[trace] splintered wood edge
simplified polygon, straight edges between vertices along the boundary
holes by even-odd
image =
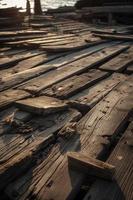
[[[91,176],[93,176],[104,179],[109,180],[113,180],[113,176],[115,172],[115,166],[111,165],[107,163],[91,157],[89,157],[81,153],[73,152],[69,152],[67,153],[68,163],[68,167],[70,167],[70,169],[74,169]]]

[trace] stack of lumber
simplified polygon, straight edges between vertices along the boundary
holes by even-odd
[[[76,21],[72,28],[75,32],[71,33],[61,32],[56,31],[52,32],[46,28],[38,30],[28,30],[16,32],[11,32],[0,33],[0,40],[3,44],[0,48],[0,199],[23,200],[28,200],[32,199],[41,200],[64,200],[81,199],[101,200],[105,199],[114,200],[133,200],[132,170],[133,166],[132,150],[133,142],[132,134],[133,104],[133,77],[132,73],[133,61],[133,47],[131,41],[125,42],[124,36],[121,40],[103,40],[92,35],[89,26],[84,31]],[[59,26],[64,28],[61,21]],[[78,35],[75,31],[79,30]]]

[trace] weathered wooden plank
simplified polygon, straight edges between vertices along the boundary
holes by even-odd
[[[66,79],[74,75],[79,74],[86,71],[90,68],[95,67],[97,67],[97,65],[109,60],[109,59],[123,51],[127,49],[129,47],[127,46],[119,45],[117,46],[109,47],[104,50],[102,50],[86,57],[79,60],[73,62],[67,65],[55,70],[50,72],[45,75],[39,76],[39,78],[34,79],[30,81],[26,84],[25,85],[20,87],[22,89],[35,93],[47,88],[54,84]],[[54,76],[54,80],[53,78]]]
[[[47,66],[55,65],[54,66],[59,68],[60,67],[66,64],[77,60],[86,56],[91,55],[91,54],[96,52],[97,51],[102,49],[108,47],[115,45],[115,43],[106,43],[102,42],[104,43],[98,44],[95,46],[90,47],[85,49],[74,52],[72,52],[68,54],[54,60],[47,63]]]
[[[49,62],[58,58],[59,57],[60,57],[64,54],[60,54],[48,55],[45,53],[37,55],[34,56],[34,57],[23,60],[19,62],[14,66],[13,66],[10,68],[2,69],[1,72],[0,77],[11,76],[9,75],[15,74],[19,72],[22,72],[23,69],[23,71],[29,69],[30,69],[37,66],[47,62]]]
[[[61,138],[58,142],[52,149],[45,159],[37,166],[28,171],[24,176],[9,185],[7,194],[13,199],[14,197],[14,191],[16,194],[16,199],[23,200],[27,198],[31,198],[42,199],[53,199],[58,200],[69,199],[73,199],[79,190],[82,183],[85,177],[82,173],[69,170],[66,155],[67,151],[77,151],[83,153],[88,156],[92,156],[94,158],[102,158],[105,152],[107,153],[110,146],[113,142],[114,137],[121,133],[131,114],[131,110],[133,106],[128,93],[131,93],[131,85],[129,85],[125,87],[124,86],[125,90],[119,88],[108,95],[88,113],[79,121],[75,128],[75,132],[71,136],[71,129],[69,133],[67,126],[65,129],[65,133],[68,139],[62,139],[62,131],[64,131],[64,129],[60,132]],[[126,89],[127,93],[125,93]]]
[[[127,36],[123,35],[121,35],[117,34],[119,35],[115,34],[93,34],[94,36],[99,37],[103,39],[117,40],[128,41],[133,41],[133,36],[131,35],[125,35]]]
[[[124,199],[131,200],[133,199],[133,184],[132,186],[133,175],[132,171],[133,165],[133,147],[132,149],[133,143],[133,122],[131,122],[131,123],[119,142],[110,156],[108,160],[109,164],[115,164],[116,168],[116,170],[113,182],[107,182],[102,180],[98,180],[94,183],[85,197],[84,200],[90,199],[91,200],[95,200],[99,199],[100,200],[104,199],[113,200],[120,200]]]
[[[122,53],[115,58],[112,59],[108,62],[101,66],[100,65],[100,69],[108,71],[112,71],[121,72],[127,68],[133,61],[133,52],[129,50],[123,53]]]
[[[8,91],[1,92],[0,95],[0,110],[1,110],[7,107],[13,103],[15,101],[26,98],[26,97],[30,97],[31,95],[27,92],[20,90],[6,90]]]
[[[36,34],[38,35],[35,34],[33,35],[21,36],[7,37],[2,37],[0,38],[0,42],[3,43],[14,41],[18,41],[30,39],[35,38],[41,38],[42,37],[43,39],[43,33],[42,35]]]
[[[70,105],[71,105],[78,108],[79,109],[86,110],[86,109],[88,110],[95,106],[98,102],[102,99],[110,92],[121,83],[125,81],[128,77],[122,74],[116,73],[113,74],[113,75],[97,84],[92,87],[85,90],[69,98],[69,101]]]
[[[21,44],[25,44],[23,43],[28,44],[29,44],[36,41],[44,41],[45,40],[46,41],[52,39],[61,39],[65,38],[63,39],[70,37],[71,38],[72,37],[73,39],[74,35],[75,34],[68,34],[58,35],[54,33],[50,33],[45,36],[40,38],[31,39],[27,40],[24,40],[12,42],[5,43],[9,45]]]
[[[10,58],[11,57],[7,58],[2,58],[0,62],[0,67],[2,70],[3,66],[4,68],[7,67],[7,68],[12,66],[21,61],[32,57],[40,54],[44,52],[37,50],[31,50],[33,51],[29,51],[26,53],[24,52],[19,55],[15,55]]]
[[[41,97],[29,98],[22,100],[20,100],[15,102],[16,107],[20,108],[22,110],[33,113],[41,115],[46,115],[60,111],[65,110],[68,108],[67,104],[64,102],[58,99],[51,97],[43,96],[39,96]]]
[[[4,138],[4,136],[0,137],[0,141],[4,140],[4,144],[5,143],[1,149],[0,154],[0,190],[2,190],[11,180],[15,180],[16,177],[21,174],[27,169],[35,164],[35,161],[39,160],[39,157],[37,157],[37,153],[39,153],[40,149],[46,148],[46,146],[53,142],[55,139],[54,133],[61,129],[64,125],[70,121],[74,121],[78,120],[81,116],[81,114],[77,111],[73,110],[70,110],[66,111],[50,115],[48,117],[42,118],[37,117],[32,119],[30,122],[30,124],[34,131],[29,132],[29,135],[28,132],[25,136],[23,135],[17,134],[17,130],[20,134],[21,126],[17,128],[16,134],[13,134],[14,132],[16,129],[14,127],[14,131],[11,132],[12,134],[8,135]],[[15,139],[10,142],[11,136],[15,135],[14,136],[19,135]]]
[[[51,96],[58,97],[62,99],[65,99],[77,93],[78,92],[82,91],[82,90],[91,86],[95,84],[99,81],[109,76],[109,73],[104,73],[101,71],[97,70],[93,69],[95,70],[91,70],[86,73],[80,74],[82,75],[77,75],[60,82],[45,90],[40,93],[46,95]]]
[[[78,145],[80,151],[89,156],[96,158],[101,158],[105,153],[109,147],[111,143],[111,139],[112,139],[119,134],[127,122],[130,116],[131,112],[133,106],[132,101],[128,100],[131,99],[119,91],[112,92],[101,102],[84,117],[81,119],[76,128],[76,132],[80,135],[80,139]],[[58,168],[54,174],[48,179],[45,185],[42,178],[39,182],[35,187],[33,191],[33,195],[35,195],[37,199],[49,199],[51,198],[60,200],[67,199],[73,199],[77,193],[84,177],[82,173],[77,173],[70,170],[67,166],[67,162],[63,161]],[[130,88],[128,88],[128,92],[130,92]],[[62,184],[62,191],[60,189]],[[62,176],[58,175],[62,173]],[[65,183],[63,183],[65,178]],[[52,184],[49,186],[50,182]]]
[[[25,49],[11,49],[6,51],[0,52],[0,58],[8,56],[11,56],[25,52],[25,54],[27,50]]]
[[[100,161],[100,160],[89,157],[81,153],[73,152],[69,152],[67,153],[68,161],[68,167],[69,167],[74,170],[80,171],[81,173],[85,173],[87,175],[91,176],[95,176],[95,177],[104,179],[108,180],[112,180],[115,170],[115,166],[109,164],[105,162]]]
[[[10,76],[4,77],[1,78],[1,82],[2,84],[0,86],[0,91],[2,91],[8,89],[21,83],[33,78],[38,76],[51,70],[53,70],[56,68],[54,67],[46,67],[39,66],[31,69],[28,69],[24,71],[14,74]]]
[[[78,42],[72,42],[74,43],[67,44],[63,46],[63,45],[46,46],[42,45],[40,47],[41,50],[44,50],[51,53],[54,52],[63,52],[75,50],[78,50],[89,47],[95,44],[97,42],[88,43],[84,41],[85,42],[80,42],[76,43]]]

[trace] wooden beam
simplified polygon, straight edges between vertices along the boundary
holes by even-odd
[[[108,180],[112,180],[115,171],[115,167],[107,163],[101,161],[97,159],[95,159],[91,157],[89,157],[82,153],[73,152],[69,152],[68,154],[67,152],[68,160],[68,165],[69,167],[77,170],[81,172],[91,176],[95,176],[99,178],[107,179]]]

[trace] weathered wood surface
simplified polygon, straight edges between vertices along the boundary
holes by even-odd
[[[93,34],[94,36],[99,37],[103,39],[117,40],[128,41],[133,41],[133,36],[132,35],[128,35],[124,36],[125,35],[121,35],[117,34],[119,35],[115,34]]]
[[[50,72],[45,75],[40,76],[37,78],[30,81],[26,84],[25,85],[20,87],[20,88],[33,93],[36,93],[50,86],[74,75],[76,75],[86,71],[90,68],[97,67],[97,65],[98,65],[106,61],[107,61],[114,56],[127,49],[129,47],[127,46],[119,45],[117,46],[116,46],[105,48],[105,50],[102,50],[86,57],[79,60],[73,62],[67,65],[55,70]],[[54,76],[54,80],[53,78]]]
[[[112,153],[107,161],[111,164],[115,164],[116,170],[113,182],[107,182],[102,180],[98,180],[94,183],[85,197],[84,200],[88,200],[88,198],[91,200],[95,200],[99,199],[100,200],[104,199],[113,200],[132,200],[133,198],[133,184],[132,186],[133,174],[132,172],[133,166],[133,123],[132,121],[131,123],[119,142]]]
[[[95,176],[95,177],[104,179],[108,180],[112,180],[115,170],[115,166],[109,164],[105,162],[100,161],[100,160],[89,157],[81,153],[73,152],[69,152],[67,153],[68,161],[68,167],[69,167],[74,170],[76,170],[87,175],[91,176]]]
[[[22,53],[24,52],[25,54],[27,50],[25,49],[8,49],[10,50],[0,52],[0,58],[2,58],[7,56],[11,56]]]
[[[59,134],[61,134],[61,138],[58,142],[52,149],[45,160],[39,165],[34,168],[30,169],[27,173],[18,180],[12,183],[8,188],[8,195],[13,198],[13,192],[17,193],[16,199],[23,199],[36,197],[36,199],[52,199],[62,200],[67,198],[69,199],[73,199],[79,190],[82,183],[85,177],[83,173],[76,172],[69,169],[67,161],[66,154],[69,151],[76,151],[81,152],[88,156],[92,156],[94,158],[101,158],[107,153],[110,146],[113,142],[113,138],[119,134],[120,134],[127,122],[130,116],[133,105],[128,94],[132,92],[131,83],[126,86],[122,85],[118,89],[113,91],[109,94],[98,104],[88,113],[80,120],[76,126],[72,126],[75,131],[71,134],[72,129],[70,127],[70,133],[68,128],[62,129]],[[63,139],[62,131],[64,133],[64,137],[68,139]],[[59,189],[62,188],[62,190]]]
[[[67,104],[64,102],[58,99],[51,97],[43,96],[39,96],[41,97],[29,98],[22,100],[20,100],[15,102],[16,107],[20,108],[22,110],[33,113],[41,115],[46,115],[60,111],[65,110],[68,108]]]
[[[133,64],[133,51],[129,49],[130,50],[125,51],[127,52],[122,53],[115,58],[104,64],[105,65],[100,66],[100,70],[101,69],[109,71],[112,71],[121,72],[127,68],[132,62]]]
[[[107,73],[97,70],[93,69],[95,70],[91,70],[86,73],[80,74],[82,75],[77,75],[67,79],[66,80],[56,84],[49,88],[41,92],[41,94],[47,95],[50,96],[58,97],[62,99],[65,99],[77,93],[78,92],[82,91],[82,90],[91,86],[95,84],[101,80],[102,80],[108,76],[109,76],[109,73]]]
[[[124,97],[124,92],[119,91],[113,91],[102,101],[84,117],[81,120],[76,127],[76,131],[80,136],[80,150],[87,155],[91,156],[95,158],[101,158],[109,147],[111,142],[111,138],[113,139],[117,135],[118,135],[125,125],[130,116],[133,104],[132,103],[126,95]],[[43,184],[43,182],[38,183],[33,192],[33,194],[37,195],[37,198],[42,199],[52,198],[57,199],[64,199],[68,198],[72,200],[75,195],[74,192],[78,192],[79,186],[81,183],[83,176],[78,173],[78,175],[74,174],[73,176],[71,170],[67,168],[67,162],[61,164],[57,170],[48,181],[50,184],[51,180],[53,183],[51,187],[47,187],[47,185],[40,187],[40,183]],[[62,177],[66,178],[65,179],[65,184],[63,185]],[[128,92],[130,93],[131,89],[128,85]],[[59,190],[62,184],[62,190]],[[62,173],[62,176],[58,175]],[[74,177],[77,176],[77,178]]]
[[[27,130],[23,130],[21,124],[18,128],[14,128],[10,134],[5,136],[4,135],[0,137],[1,148],[0,155],[0,190],[2,190],[11,180],[15,180],[16,177],[24,172],[25,170],[34,165],[39,157],[37,157],[37,153],[39,153],[40,149],[47,148],[45,147],[51,144],[55,139],[54,133],[61,129],[64,125],[70,121],[74,121],[78,120],[81,116],[81,115],[78,111],[72,110],[67,110],[69,111],[65,111],[58,113],[47,116],[49,117],[42,118],[36,117],[27,123],[31,128],[28,133]],[[20,130],[23,131],[23,135],[22,132],[20,135]]]
[[[108,47],[115,45],[116,44],[112,42],[110,43],[106,43],[102,42],[101,44],[96,44],[98,45],[94,46],[81,50],[74,52],[72,52],[59,58],[52,60],[54,61],[50,61],[45,65],[49,66],[54,65],[54,66],[59,68],[60,67],[61,67],[66,64],[70,63],[79,59],[87,56],[93,54],[91,53],[95,53],[95,52],[105,48]]]
[[[13,74],[15,74],[19,72],[21,72],[25,70],[33,68],[44,63],[51,62],[49,61],[54,60],[63,55],[65,55],[61,53],[61,54],[48,55],[45,53],[42,54],[36,55],[34,57],[23,60],[17,63],[16,64],[16,65],[9,68],[4,69],[4,67],[1,71],[0,77],[4,77],[9,76]]]
[[[8,91],[1,92],[0,95],[0,110],[4,109],[8,106],[10,105],[15,101],[26,98],[27,97],[31,96],[28,92],[20,90],[6,90]]]
[[[25,52],[20,54],[21,55],[15,55],[11,57],[2,58],[0,61],[0,67],[1,69],[7,67],[7,68],[10,67],[19,62],[26,59],[31,58],[42,53],[43,53],[43,51],[35,50],[30,50],[32,51],[27,51],[26,55]]]
[[[44,36],[44,37],[32,39],[26,40],[24,40],[12,42],[5,43],[9,45],[22,44],[28,44],[26,45],[30,44],[29,45],[33,43],[39,41],[37,42],[42,41],[46,40],[44,41],[55,39],[60,39],[71,38],[72,37],[73,39],[74,35],[75,34],[68,34],[58,35],[55,33],[51,33],[50,35],[50,33]]]
[[[18,41],[30,39],[35,38],[41,38],[42,37],[43,39],[43,33],[42,35],[40,34],[41,35],[37,34],[38,35],[35,34],[33,35],[21,36],[7,37],[0,37],[0,42],[3,43],[14,41]]]
[[[71,105],[78,108],[78,109],[87,110],[92,108],[93,107],[102,99],[110,92],[121,83],[125,81],[128,77],[122,74],[116,73],[110,76],[110,77],[95,85],[94,86],[83,91],[74,95],[75,96],[70,97],[69,100],[70,105]]]
[[[65,46],[61,45],[47,46],[45,46],[41,45],[40,49],[43,50],[47,51],[48,52],[52,52],[50,53],[54,52],[56,53],[57,52],[62,52],[74,50],[78,50],[89,47],[91,44],[86,42],[79,42],[77,43],[76,41],[75,43],[69,44],[63,45]]]
[[[5,77],[2,77],[1,80],[0,91],[2,91],[10,88],[14,86],[16,86],[21,83],[38,76],[51,70],[53,70],[56,68],[54,67],[46,67],[39,66],[31,69],[28,69],[24,71],[22,71],[18,73]]]

